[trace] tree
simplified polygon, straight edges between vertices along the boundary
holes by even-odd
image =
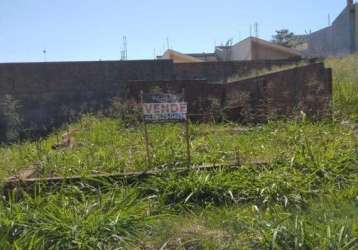
[[[287,29],[276,30],[276,35],[273,36],[273,38],[272,42],[273,42],[280,45],[291,48],[294,48],[304,43],[305,43],[307,38],[304,36],[298,36],[291,32]]]

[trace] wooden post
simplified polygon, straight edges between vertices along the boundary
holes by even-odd
[[[148,135],[147,124],[144,118],[143,103],[144,105],[143,98],[143,92],[142,90],[140,95],[142,108],[142,115],[144,126],[144,136],[146,149],[147,167],[149,170],[152,166],[150,154],[149,143],[149,139]]]
[[[186,141],[187,159],[187,167],[190,168],[191,166],[191,154],[190,139],[189,122],[188,118],[188,114],[187,113],[185,121],[185,135]],[[185,98],[185,89],[183,88],[182,90],[183,100],[186,101]],[[187,112],[188,113],[188,110]]]
[[[189,124],[188,117],[186,117],[185,124],[185,135],[186,139],[187,153],[187,163],[189,169],[191,165],[191,152],[190,141],[189,128]]]
[[[150,156],[149,141],[147,127],[147,123],[144,121],[145,142],[146,146],[147,162],[147,166],[149,170],[152,167],[151,156]]]
[[[216,124],[216,120],[213,112],[211,111],[210,115],[212,120],[213,124]]]
[[[235,149],[235,155],[237,166],[240,167],[241,165],[240,152],[240,148],[237,146]]]

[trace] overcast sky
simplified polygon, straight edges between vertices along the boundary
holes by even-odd
[[[104,0],[0,0],[0,62],[13,62],[44,61],[43,51],[46,47],[47,61],[100,60],[120,60],[122,37],[126,35],[128,42],[128,59],[153,59],[155,52],[158,56],[167,48],[167,39],[171,48],[185,53],[194,52],[212,52],[215,46],[225,42],[231,38],[236,42],[249,36],[251,26],[258,22],[259,37],[270,40],[276,29],[286,28],[297,34],[314,31],[327,26],[329,14],[333,21],[346,5],[346,0],[225,0],[221,1],[207,0]]]

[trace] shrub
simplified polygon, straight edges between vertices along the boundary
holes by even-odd
[[[21,121],[22,123],[21,117],[19,113],[19,111],[21,107],[20,103],[14,98],[10,95],[5,95],[1,101],[0,99],[0,127],[3,132],[4,130],[4,135],[0,135],[0,139],[10,142],[12,142],[18,139],[20,135],[21,125]]]

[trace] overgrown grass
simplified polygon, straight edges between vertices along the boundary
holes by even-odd
[[[220,171],[212,173],[190,173],[185,176],[170,174],[150,179],[131,187],[106,185],[102,188],[68,186],[56,194],[44,194],[18,200],[2,201],[0,208],[0,244],[7,247],[14,246],[27,249],[115,249],[119,247],[130,249],[171,249],[178,247],[186,249],[326,249],[354,249],[357,245],[357,223],[358,171],[357,139],[353,127],[333,121],[314,123],[306,121],[280,121],[246,129],[234,124],[190,124],[194,164],[233,162],[238,147],[243,167],[235,172]],[[94,172],[107,172],[141,170],[146,169],[142,130],[138,128],[125,128],[119,121],[107,119],[102,120],[86,116],[82,121],[72,126],[82,128],[76,138],[79,144],[77,148],[56,152],[49,148],[56,140],[56,135],[42,141],[3,148],[2,153],[8,164],[21,164],[39,161],[42,168],[40,175],[45,176],[52,174],[74,174],[87,175]],[[185,144],[182,124],[150,125],[149,132],[153,146],[153,165],[167,169],[185,163]],[[265,167],[253,167],[250,160],[267,160],[269,165]],[[24,155],[28,157],[19,161],[10,161]],[[20,169],[22,165],[13,166]]]
[[[148,229],[148,224],[154,217],[146,214],[148,207],[146,202],[138,198],[138,193],[134,190],[128,190],[114,187],[106,193],[102,193],[98,191],[85,193],[76,187],[70,187],[63,190],[61,194],[31,197],[27,196],[24,200],[19,202],[11,201],[2,203],[0,209],[1,213],[0,220],[0,244],[3,249],[11,249],[12,247],[22,249],[91,249],[96,248],[105,249],[123,247],[129,248],[137,241],[139,233]]]
[[[331,58],[326,60],[326,64],[333,69],[333,79],[334,83],[333,88],[333,94],[334,106],[336,113],[339,117],[343,117],[347,119],[357,119],[358,117],[358,56],[357,54],[339,58]]]
[[[170,173],[170,168],[186,165],[186,150],[183,126],[179,124],[149,125],[152,161],[152,166],[147,166],[143,132],[141,127],[130,128],[119,120],[86,116],[69,127],[81,129],[75,136],[77,144],[74,148],[55,151],[50,148],[67,128],[39,141],[0,147],[0,178],[4,179],[35,162],[40,176],[62,176],[135,171],[156,167],[169,170],[168,174],[129,186],[119,183],[114,185],[106,183],[100,188],[92,187],[85,183],[77,186],[66,186],[56,193],[41,193],[34,196],[25,195],[21,200],[16,195],[0,201],[0,245],[2,249],[358,249],[358,141],[355,120],[358,114],[357,85],[358,76],[353,65],[358,66],[357,56],[340,59],[329,59],[327,63],[334,68],[334,99],[335,119],[312,123],[304,120],[278,121],[251,127],[243,127],[237,124],[190,124],[190,129],[193,164],[226,164],[241,160],[243,167],[230,173],[224,169],[216,172],[193,172],[183,176]],[[267,166],[258,167],[249,163],[256,160],[269,162]]]
[[[146,152],[144,143],[143,128],[126,128],[119,120],[105,119],[97,119],[91,116],[86,116],[79,122],[71,126],[80,129],[79,133],[75,135],[77,145],[73,148],[56,151],[51,149],[51,145],[55,144],[57,140],[56,134],[46,139],[31,143],[18,144],[0,148],[0,168],[4,172],[2,177],[12,175],[18,170],[27,168],[31,163],[36,162],[40,176],[54,176],[87,175],[95,173],[103,173],[124,172],[144,170],[150,167],[168,168],[186,165],[186,146],[183,126],[179,124],[151,125],[149,129],[150,149],[153,166],[148,166],[146,159]],[[191,124],[190,133],[192,153],[192,163],[196,165],[209,164],[229,164],[237,161],[238,154],[242,163],[249,163],[253,161],[264,161],[271,162],[280,158],[287,159],[295,157],[298,145],[312,142],[312,153],[329,161],[348,146],[352,148],[354,143],[353,130],[349,127],[344,127],[337,123],[326,122],[316,123],[302,123],[295,121],[288,122],[273,122],[260,126],[244,128],[236,124]],[[320,156],[322,148],[325,148],[325,155]]]

